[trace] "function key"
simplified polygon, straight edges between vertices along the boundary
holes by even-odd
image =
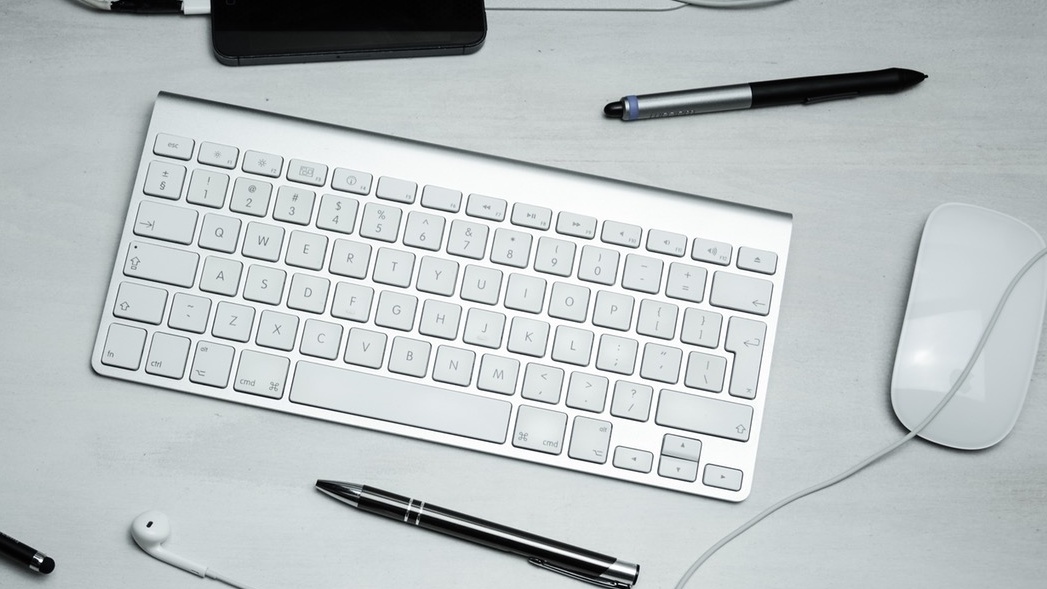
[[[230,169],[235,167],[239,154],[239,150],[235,147],[208,142],[202,142],[198,158],[198,162],[204,164]]]
[[[684,235],[655,229],[651,229],[648,233],[647,243],[646,246],[648,251],[680,257],[686,254],[688,238]]]
[[[289,163],[286,178],[290,181],[302,183],[315,186],[323,186],[326,182],[328,170],[326,165],[311,162],[303,160],[293,159]]]
[[[506,215],[507,203],[505,200],[478,194],[471,194],[468,199],[466,210],[467,215],[494,221],[503,221]]]
[[[275,178],[279,177],[282,171],[283,159],[281,156],[257,151],[247,150],[245,154],[242,168],[244,172]]]
[[[597,221],[594,217],[567,212],[560,212],[557,218],[556,229],[557,233],[588,239],[592,239],[596,233]]]
[[[603,225],[603,230],[601,236],[601,240],[605,242],[632,248],[638,248],[640,243],[642,231],[641,227],[634,225],[613,221],[605,221]]]
[[[439,210],[447,212],[456,213],[460,210],[462,198],[462,192],[431,185],[423,188],[421,203],[423,207]]]
[[[777,260],[777,255],[769,251],[746,247],[740,247],[738,253],[737,265],[740,269],[749,270],[766,274],[774,274],[776,270]]]
[[[550,227],[552,220],[552,210],[547,208],[520,203],[515,203],[513,209],[511,220],[512,224],[541,230],[545,230]]]
[[[407,204],[411,204],[415,202],[417,191],[417,184],[409,181],[390,177],[381,177],[378,182],[375,196],[380,199]]]
[[[352,193],[362,195],[367,195],[370,191],[372,180],[372,175],[367,173],[345,168],[335,168],[332,180],[332,188],[339,191]]]
[[[153,154],[160,156],[170,157],[182,160],[190,160],[195,143],[192,139],[163,133],[159,133],[155,138]]]
[[[691,254],[692,259],[720,265],[728,265],[731,259],[733,247],[729,244],[722,242],[707,239],[697,238],[694,241]]]

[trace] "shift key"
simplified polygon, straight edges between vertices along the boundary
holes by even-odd
[[[194,284],[199,255],[193,252],[143,242],[133,241],[129,246],[124,267],[124,274],[130,277],[177,286],[190,287]]]
[[[710,435],[743,442],[748,441],[752,424],[753,410],[751,406],[671,390],[663,389],[660,394],[656,418],[657,424],[697,433]]]

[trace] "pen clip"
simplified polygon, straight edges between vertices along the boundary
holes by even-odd
[[[626,589],[632,585],[622,583],[615,581],[589,576],[562,568],[537,558],[529,558],[527,561],[534,565],[563,575],[571,578],[602,587],[620,589]]]
[[[834,100],[854,98],[859,96],[859,92],[855,91],[853,92],[847,92],[806,98],[803,103],[803,105],[807,105],[830,101]]]

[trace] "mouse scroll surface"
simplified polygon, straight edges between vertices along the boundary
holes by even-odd
[[[1007,215],[979,207],[952,203],[938,206],[928,218],[922,236],[896,356],[891,391],[892,404],[900,421],[911,430],[918,427],[949,391],[965,367],[1008,284],[1025,263],[1045,246],[1042,238],[1029,226]],[[1028,390],[1042,328],[1047,288],[1047,264],[1041,259],[1016,286],[971,373],[951,401],[919,435],[935,443],[959,449],[974,450],[992,446],[1008,434],[1016,422]]]

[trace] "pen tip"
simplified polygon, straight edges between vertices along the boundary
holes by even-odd
[[[44,574],[50,574],[55,568],[55,561],[50,557],[45,557],[39,569],[40,572]]]
[[[608,103],[604,108],[604,114],[609,117],[620,118],[624,112],[624,105],[620,102],[616,102]]]

